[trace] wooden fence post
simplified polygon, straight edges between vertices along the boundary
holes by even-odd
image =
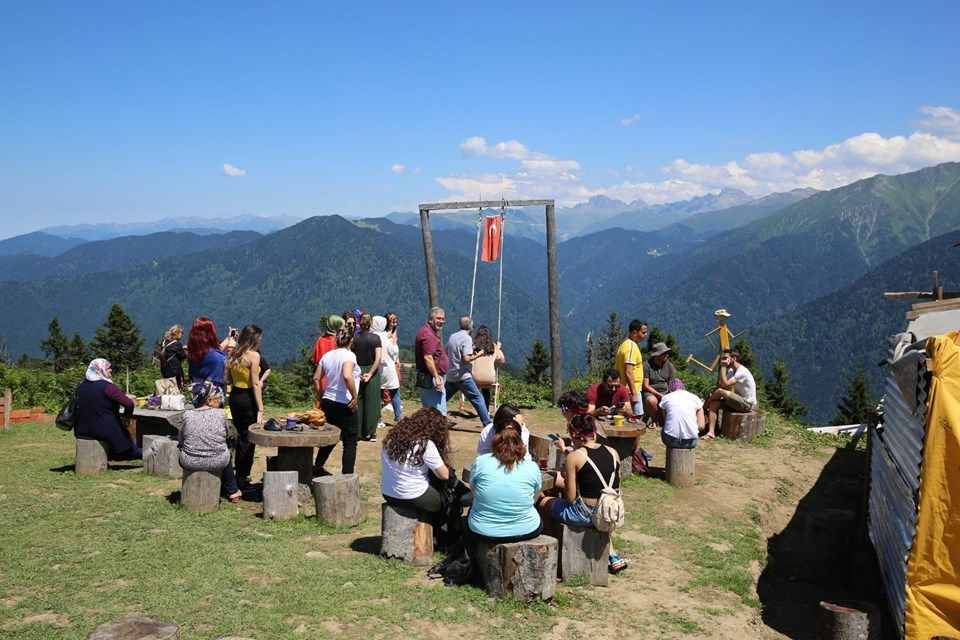
[[[12,392],[10,388],[4,388],[3,421],[3,430],[6,431],[9,425],[12,407]]]

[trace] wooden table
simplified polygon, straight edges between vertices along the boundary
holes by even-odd
[[[183,419],[184,411],[176,411],[153,409],[149,409],[142,407],[135,407],[134,409],[131,427],[131,437],[135,438],[138,446],[142,446],[143,435],[161,435],[174,437],[178,435],[180,425]]]
[[[299,483],[309,485],[312,480],[313,474],[314,448],[335,445],[340,439],[340,429],[330,425],[325,425],[317,429],[304,425],[303,431],[264,431],[262,424],[249,427],[249,441],[254,444],[263,446],[276,447],[278,451],[276,464],[279,471],[297,471]]]
[[[626,424],[621,427],[615,427],[610,424],[604,424],[602,428],[605,432],[608,443],[618,454],[621,460],[621,477],[632,474],[632,456],[635,450],[639,446],[639,439],[646,433],[646,427],[641,424]]]

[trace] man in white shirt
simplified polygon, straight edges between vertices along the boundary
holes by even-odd
[[[755,380],[751,372],[744,366],[740,364],[740,354],[734,349],[725,349],[722,354],[721,365],[719,372],[719,384],[706,401],[708,430],[702,439],[707,440],[715,438],[715,429],[718,415],[721,408],[738,413],[747,413],[753,411],[757,405]]]
[[[678,449],[691,449],[697,446],[700,430],[704,428],[705,420],[702,400],[694,394],[686,391],[683,382],[678,378],[673,378],[668,382],[667,391],[660,399],[659,407],[664,413],[664,422],[661,431],[661,439],[666,447]]]

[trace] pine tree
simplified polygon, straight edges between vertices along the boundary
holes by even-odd
[[[749,370],[753,376],[757,390],[758,400],[765,395],[765,386],[763,374],[758,363],[755,359],[750,346],[745,338],[738,338],[735,342],[732,348],[740,353],[740,358],[739,362]]]
[[[48,326],[49,338],[41,341],[40,346],[46,357],[56,372],[63,371],[69,364],[69,342],[66,336],[62,332],[58,318],[54,317],[50,322]]]
[[[591,358],[588,362],[588,372],[591,377],[599,377],[605,371],[613,366],[618,348],[625,338],[626,334],[615,312],[611,312],[604,332],[594,341],[591,337],[592,342],[588,342],[589,356]]]
[[[533,345],[531,353],[527,358],[524,376],[524,380],[529,383],[536,384],[545,384],[547,381],[546,371],[549,367],[551,361],[550,356],[543,342],[538,338]]]
[[[112,364],[114,371],[118,372],[124,367],[135,369],[142,365],[145,359],[142,350],[144,341],[141,337],[139,328],[118,302],[114,303],[109,311],[106,322],[96,329],[94,339],[91,346],[96,357],[105,358]]]
[[[91,358],[90,358],[88,349],[79,333],[75,333],[69,344],[68,353],[68,359],[71,366],[82,365],[87,365]]]
[[[876,403],[867,375],[862,366],[858,365],[853,371],[845,394],[837,405],[838,413],[834,419],[835,424],[841,425],[846,424],[859,424],[868,422],[875,413]]]
[[[316,368],[313,362],[313,349],[305,347],[301,349],[299,357],[290,365],[290,370],[291,376],[298,391],[303,391],[303,397],[308,399],[314,397],[313,386],[313,378]]]
[[[5,365],[10,364],[12,360],[8,342],[6,335],[2,335],[4,336],[0,336],[0,364]]]
[[[778,356],[774,363],[772,372],[773,380],[765,385],[766,396],[769,403],[787,417],[802,419],[807,415],[807,407],[799,403],[797,399],[788,393],[789,376],[785,362]]]

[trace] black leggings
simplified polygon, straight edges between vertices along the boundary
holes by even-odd
[[[229,397],[229,404],[233,423],[238,432],[239,438],[235,454],[235,471],[238,482],[242,484],[246,482],[253,465],[255,450],[255,445],[249,441],[248,434],[249,427],[256,422],[257,409],[255,399],[251,389],[233,387]]]
[[[343,447],[341,474],[349,474],[354,472],[356,457],[357,444],[359,435],[359,426],[356,412],[349,409],[348,405],[324,398],[320,404],[328,423],[338,427],[341,433],[341,442]],[[330,455],[335,445],[329,445],[318,449],[314,467],[323,467]]]

